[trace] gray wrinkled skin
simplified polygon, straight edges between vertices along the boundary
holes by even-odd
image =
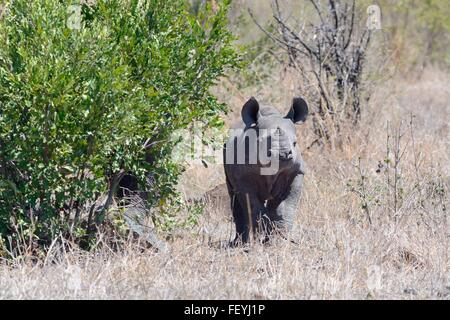
[[[263,241],[267,241],[275,231],[285,235],[292,227],[294,216],[297,210],[301,193],[303,177],[305,172],[303,160],[297,146],[295,125],[305,121],[308,113],[307,103],[302,98],[294,98],[292,107],[285,117],[272,107],[260,106],[256,99],[252,98],[243,106],[241,131],[233,130],[228,140],[224,146],[224,167],[228,191],[231,199],[231,206],[236,227],[236,236],[232,244],[248,243],[251,229],[254,235],[262,236]],[[272,163],[272,158],[278,161],[278,170],[270,174],[262,174],[262,170]],[[253,146],[247,144],[245,148],[238,148],[240,142],[244,142],[247,136],[257,136],[257,144],[253,138]],[[245,151],[245,161],[238,162],[237,158]],[[258,161],[253,161],[256,152]],[[270,162],[263,161],[259,159],[269,159]]]

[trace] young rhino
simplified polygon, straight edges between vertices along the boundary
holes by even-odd
[[[304,164],[297,146],[296,130],[294,125],[305,121],[308,113],[307,103],[301,98],[294,98],[292,105],[287,115],[283,117],[274,107],[260,106],[256,99],[252,97],[244,105],[241,113],[243,122],[240,128],[232,129],[232,133],[224,146],[224,167],[228,191],[231,199],[231,206],[236,229],[236,236],[232,244],[248,243],[251,229],[253,234],[262,236],[264,241],[268,240],[270,235],[276,231],[284,234],[291,229],[294,216],[298,208],[304,173]]]

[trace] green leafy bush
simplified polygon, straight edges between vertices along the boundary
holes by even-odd
[[[195,14],[189,13],[188,1],[142,0],[99,0],[93,6],[81,5],[81,28],[76,28],[77,11],[70,7],[73,1],[35,0],[15,0],[7,3],[5,12],[0,20],[0,238],[14,246],[23,238],[28,242],[46,244],[59,234],[77,239],[90,232],[93,225],[101,224],[110,203],[103,200],[105,194],[112,193],[125,172],[133,172],[142,182],[150,172],[153,180],[150,196],[151,205],[170,202],[181,168],[169,158],[174,143],[169,140],[170,134],[175,130],[187,127],[192,121],[203,121],[208,127],[221,125],[217,114],[227,108],[218,102],[208,90],[228,68],[237,65],[238,57],[232,45],[233,37],[227,29],[227,17],[228,1],[224,1],[216,13],[209,7],[202,8]]]

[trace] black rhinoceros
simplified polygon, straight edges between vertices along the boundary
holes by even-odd
[[[285,117],[274,108],[267,106],[260,106],[257,100],[253,97],[245,103],[242,109],[242,124],[237,128],[231,129],[230,137],[224,146],[224,167],[228,191],[231,199],[231,206],[236,227],[236,236],[231,245],[249,242],[250,230],[265,241],[276,231],[286,234],[292,227],[294,215],[298,210],[298,204],[301,193],[303,177],[305,173],[304,163],[297,147],[296,129],[294,125],[305,121],[308,113],[307,103],[301,98],[294,98],[290,109]]]

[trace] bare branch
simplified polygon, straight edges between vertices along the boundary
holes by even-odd
[[[251,8],[248,8],[248,12],[253,21],[262,32],[266,34],[267,38],[268,37],[275,42],[276,42],[284,46],[288,49],[292,49],[297,51],[303,54],[305,54],[305,52],[293,45],[283,40],[276,37],[259,24],[255,17],[250,9]]]
[[[307,52],[311,55],[317,56],[318,54],[315,50],[311,49],[300,37],[299,35],[298,35],[281,20],[278,17],[274,16],[275,20],[287,30],[293,37],[296,40],[304,47]]]
[[[352,36],[354,28],[355,9],[356,2],[355,4],[355,1],[357,0],[353,0],[352,5],[352,13],[351,17],[350,28],[347,40],[345,46],[344,44],[344,49],[345,51],[348,47],[350,43]]]
[[[313,5],[316,11],[317,12],[323,26],[324,24],[325,26],[325,23],[322,13],[317,4],[315,0],[310,0],[310,1]]]

